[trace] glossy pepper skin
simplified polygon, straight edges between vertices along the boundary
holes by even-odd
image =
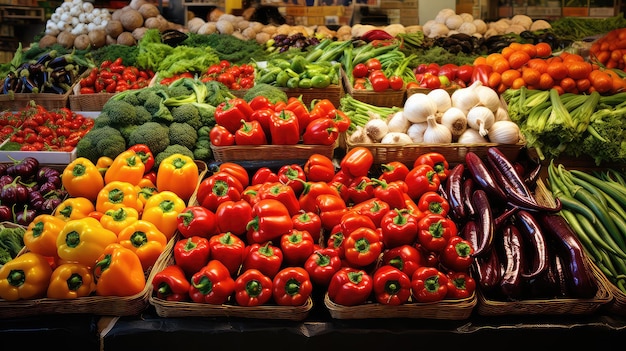
[[[89,296],[96,290],[96,283],[90,267],[79,263],[70,263],[64,263],[56,267],[52,273],[46,296],[55,299],[72,299]]]
[[[232,133],[225,127],[221,125],[217,124],[212,127],[211,131],[209,136],[211,141],[211,144],[215,146],[230,146],[235,144],[235,138],[234,133]]]
[[[300,306],[305,304],[307,300],[311,295],[313,287],[309,274],[303,267],[286,267],[277,272],[273,279],[273,297],[275,302],[281,306]]]
[[[406,189],[406,183],[401,181],[397,181],[389,183],[382,181],[378,179],[374,178],[372,182],[374,186],[374,197],[387,203],[391,209],[402,209],[406,207],[405,195],[407,190]]]
[[[60,205],[54,210],[53,215],[62,219],[65,221],[76,219],[80,219],[88,216],[92,212],[96,210],[93,202],[85,197],[71,197],[62,201]]]
[[[364,215],[370,218],[375,225],[375,226],[380,227],[381,222],[384,215],[391,209],[390,205],[386,202],[380,199],[376,198],[370,199],[355,205],[351,207],[351,212],[356,212],[360,214]]]
[[[248,243],[264,243],[268,241],[279,239],[284,234],[289,232],[293,227],[293,223],[287,207],[280,201],[273,199],[261,199],[253,206],[252,213],[253,218],[247,225],[247,235]]]
[[[215,212],[215,219],[218,230],[221,233],[229,232],[237,236],[242,236],[246,234],[246,228],[247,224],[252,218],[252,205],[243,199],[235,201],[226,201],[219,204]]]
[[[334,195],[340,197],[338,190],[334,187],[323,181],[307,181],[304,185],[303,191],[299,197],[300,208],[305,211],[318,213],[317,204],[317,198],[319,195],[326,194]]]
[[[134,144],[129,147],[128,150],[133,150],[140,159],[144,165],[145,173],[143,174],[147,174],[153,170],[154,165],[155,161],[154,159],[154,155],[150,149],[146,144]]]
[[[235,132],[235,145],[266,145],[268,141],[264,131],[259,121],[255,120],[249,121],[241,120],[241,125],[239,129]]]
[[[52,274],[52,269],[47,259],[42,255],[31,252],[27,252],[19,255],[5,264],[0,269],[0,298],[9,301],[15,301],[25,299],[32,299],[41,298],[45,296]]]
[[[400,180],[404,181],[406,177],[410,170],[405,164],[399,161],[391,161],[381,165],[381,173],[377,179],[384,180],[389,183],[395,181]]]
[[[79,157],[67,165],[64,170],[61,177],[63,186],[71,197],[84,197],[92,201],[95,201],[99,191],[104,187],[104,178],[100,171],[93,162],[88,159],[83,157]]]
[[[373,284],[372,277],[364,270],[352,267],[343,267],[333,275],[328,286],[328,296],[330,300],[337,304],[347,306],[356,306],[366,303],[373,290]]]
[[[110,209],[103,213],[100,222],[103,227],[112,231],[118,235],[122,230],[138,220],[140,216],[138,211],[134,208],[124,206],[114,209]]]
[[[370,199],[374,197],[374,187],[372,182],[370,178],[366,176],[361,176],[353,179],[350,183],[347,189],[348,195],[348,202],[352,204],[358,204]]]
[[[407,274],[395,267],[390,265],[384,265],[375,270],[373,277],[373,288],[376,301],[382,304],[395,306],[403,304],[407,302],[411,296],[411,279]]]
[[[340,196],[331,194],[321,194],[317,196],[315,203],[318,210],[322,225],[325,230],[331,230],[335,225],[340,224],[342,217],[349,211],[344,200]]]
[[[143,209],[143,203],[139,198],[136,186],[128,182],[122,181],[112,181],[104,186],[98,194],[95,205],[95,210],[104,213],[109,210],[122,206],[134,208],[141,212]]]
[[[272,114],[270,118],[270,137],[272,145],[294,145],[298,143],[300,139],[299,123],[297,117],[293,111],[283,109]]]
[[[234,134],[239,129],[241,120],[249,121],[250,117],[253,112],[247,101],[246,101],[241,98],[232,98],[223,102],[216,107],[215,114],[215,122],[220,125],[226,128],[230,133]]]
[[[258,269],[263,273],[273,279],[281,268],[283,261],[283,254],[279,246],[276,246],[267,241],[265,244],[260,244],[256,243],[246,246],[242,264],[242,269],[245,270],[252,268]]]
[[[108,169],[104,176],[105,184],[115,181],[126,181],[136,186],[143,177],[145,173],[145,165],[139,156],[134,150],[127,149],[127,150],[117,155]]]
[[[195,302],[202,303],[215,304],[219,305],[225,303],[235,290],[235,281],[231,276],[227,267],[222,264],[219,260],[211,260],[203,268],[192,276],[191,281],[191,285],[189,293],[191,299]]]
[[[307,180],[313,182],[330,182],[335,174],[335,168],[333,163],[331,159],[324,155],[318,154],[312,154],[307,160],[304,165],[303,168],[304,173]]]
[[[455,299],[463,299],[471,297],[474,293],[476,288],[476,282],[474,278],[470,274],[466,272],[457,272],[451,271],[446,274],[448,281],[448,290],[446,298]]]
[[[198,166],[192,158],[186,155],[178,154],[173,154],[164,159],[159,165],[157,172],[156,185],[159,192],[166,191],[171,191],[177,194],[183,201],[187,202],[196,189],[199,179],[199,170]]]
[[[349,150],[340,162],[340,168],[346,172],[353,177],[367,176],[373,164],[373,156],[372,152],[368,149],[364,147],[356,147]]]
[[[175,264],[166,267],[162,270],[154,275],[152,283],[153,287],[153,291],[156,295],[157,298],[169,301],[185,301],[189,300],[190,283],[183,270],[179,265]]]
[[[278,181],[286,185],[290,186],[293,190],[297,198],[303,190],[306,177],[304,170],[300,165],[296,164],[288,164],[280,167],[277,173]]]
[[[428,152],[418,156],[414,162],[413,167],[422,164],[426,164],[432,167],[438,176],[441,181],[445,181],[450,173],[450,169],[449,164],[446,158],[443,154],[436,152]]]
[[[296,214],[300,211],[300,204],[297,196],[292,187],[289,186],[280,182],[276,182],[272,183],[267,183],[262,186],[259,190],[259,199],[274,199],[279,201],[284,204],[288,211],[291,217]]]
[[[339,132],[334,120],[327,118],[318,118],[309,122],[302,136],[304,144],[311,145],[333,145],[337,140],[339,136]]]
[[[262,167],[257,169],[253,175],[250,181],[251,185],[264,184],[264,183],[277,182],[279,179],[277,173],[268,167]]]
[[[241,165],[237,163],[231,162],[224,162],[218,165],[216,173],[219,172],[224,172],[233,175],[241,184],[243,188],[247,187],[250,183],[250,178],[247,170]],[[211,170],[214,167],[210,167]]]
[[[405,209],[395,209],[388,211],[382,219],[380,226],[382,234],[382,241],[385,247],[389,249],[404,245],[410,245],[414,243],[418,235],[418,226],[419,218],[409,211]]]
[[[445,217],[448,215],[450,207],[449,202],[441,195],[436,191],[428,191],[423,194],[420,197],[417,201],[418,209],[423,213],[432,213],[439,214]]]
[[[280,246],[283,256],[284,264],[290,266],[302,266],[307,259],[315,250],[315,243],[310,233],[307,231],[292,229],[290,232],[282,235],[280,241]]]
[[[382,262],[383,265],[390,265],[397,268],[405,273],[410,278],[417,268],[423,265],[423,260],[422,255],[418,249],[411,245],[403,245],[383,251]]]
[[[312,238],[314,243],[319,243],[322,232],[322,226],[321,219],[317,213],[300,211],[300,212],[292,217],[293,229],[306,231],[310,234]]]
[[[223,171],[219,171],[201,181],[198,187],[197,196],[197,200],[200,205],[214,212],[216,211],[220,203],[227,201],[237,201],[241,199],[241,193],[244,188],[240,181],[233,175]]]
[[[271,300],[273,291],[273,283],[272,279],[265,275],[260,271],[256,269],[248,269],[239,275],[235,280],[235,300],[239,306],[251,307],[264,305]]]
[[[58,235],[56,243],[58,256],[65,261],[79,262],[92,268],[106,247],[113,243],[117,243],[118,237],[115,233],[103,227],[97,219],[90,217],[86,217],[81,219],[68,221]]]
[[[337,250],[330,248],[324,248],[316,250],[308,257],[303,266],[305,270],[309,273],[311,280],[316,286],[327,287],[332,277],[342,266],[341,259]]]
[[[187,206],[185,201],[177,194],[171,191],[163,190],[148,199],[145,204],[141,218],[154,224],[165,236],[167,240],[173,237],[178,227],[178,215],[185,210]],[[210,230],[209,235],[215,234],[217,230],[215,225],[213,228],[207,226],[206,231]]]
[[[59,234],[65,225],[66,223],[63,219],[49,214],[41,214],[36,217],[33,220],[27,227],[23,237],[24,244],[29,251],[49,257],[56,257],[57,255],[56,241]]]
[[[132,250],[128,249],[117,243],[113,243],[106,247],[94,266],[94,273],[97,282],[96,287],[96,294],[100,296],[132,296],[139,293],[144,289],[146,282],[142,265],[140,259]]]
[[[378,257],[382,252],[383,246],[379,233],[375,230],[367,227],[362,227],[353,231],[346,237],[344,245],[345,249],[345,258],[347,263],[355,267],[362,268],[366,267],[375,262]]]
[[[177,265],[185,272],[186,276],[190,277],[208,263],[210,256],[210,250],[209,241],[207,238],[199,236],[193,236],[186,238],[182,238],[177,241],[174,246],[173,253],[174,259]]]
[[[454,237],[459,233],[455,223],[450,219],[437,214],[427,214],[418,221],[418,234],[417,238],[419,243],[427,250],[435,252],[440,252],[444,250],[450,238]]]
[[[166,236],[156,225],[149,221],[141,219],[134,222],[122,230],[118,235],[118,243],[134,252],[139,257],[144,271],[153,266],[165,248],[169,239]]]
[[[210,255],[211,259],[216,259],[222,262],[228,269],[231,273],[231,276],[236,276],[243,262],[243,259],[246,253],[246,246],[244,241],[235,235],[234,235],[229,232],[224,232],[211,237],[209,240]]]
[[[406,176],[405,181],[408,187],[407,193],[411,199],[417,201],[424,192],[432,191],[436,192],[439,188],[441,181],[437,173],[433,168],[433,167],[427,164],[418,164],[412,168]]]
[[[448,279],[444,273],[435,267],[429,267],[423,266],[416,269],[411,278],[411,287],[413,296],[417,302],[434,302],[443,300],[446,296],[448,287],[447,288]]]
[[[474,251],[469,241],[466,240],[459,236],[452,236],[449,240],[446,246],[440,256],[441,263],[450,270],[461,272],[467,272],[474,261],[473,251]]]
[[[204,207],[196,205],[192,205],[184,208],[177,216],[177,228],[179,233],[185,238],[196,236],[208,238],[216,233],[218,229],[216,214]]]

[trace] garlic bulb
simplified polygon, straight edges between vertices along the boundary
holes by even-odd
[[[423,142],[429,144],[437,144],[452,143],[452,133],[448,128],[443,125],[436,122],[436,117],[433,115],[427,118],[427,127],[424,133]]]
[[[411,124],[411,122],[406,119],[404,115],[403,111],[398,111],[389,118],[387,123],[389,132],[397,132],[406,133]]]
[[[511,120],[507,109],[501,106],[494,112],[495,121],[506,120]]]
[[[473,144],[477,144],[486,143],[488,142],[486,138],[479,134],[480,133],[476,130],[471,128],[468,128],[461,134],[457,140],[457,143],[469,145]]]
[[[502,144],[515,144],[519,142],[520,138],[520,128],[516,123],[511,121],[502,120],[494,122],[489,131],[488,137],[491,142]]]
[[[365,132],[370,139],[375,142],[379,142],[388,132],[388,128],[387,123],[378,116],[374,116],[365,124],[364,128]]]
[[[441,117],[441,124],[445,126],[450,130],[452,134],[453,140],[457,138],[467,129],[467,119],[465,114],[460,108],[452,107],[445,111]]]
[[[486,136],[489,130],[495,121],[495,117],[493,112],[488,108],[484,106],[474,106],[467,114],[467,122],[469,127],[478,130],[481,136]]]
[[[476,92],[479,97],[479,104],[488,108],[495,113],[501,107],[501,103],[500,98],[496,91],[490,87],[482,85],[478,85],[475,89]]]
[[[436,114],[437,110],[437,105],[433,99],[426,94],[422,93],[416,93],[409,96],[405,101],[403,111],[404,117],[408,120],[413,123],[417,123],[426,122],[428,117]]]
[[[437,106],[437,113],[443,113],[449,109],[452,105],[451,95],[444,89],[440,88],[438,89],[434,89],[427,93],[427,97],[428,96],[434,101]]]
[[[483,83],[478,80],[469,86],[455,90],[452,94],[451,97],[452,106],[459,108],[467,114],[468,111],[480,103],[480,98],[477,93],[475,88]]]
[[[369,137],[365,132],[364,128],[361,126],[356,126],[355,130],[349,136],[349,142],[353,144],[363,144],[372,143],[372,141]]]
[[[427,128],[427,122],[423,122],[421,123],[415,123],[410,126],[407,131],[407,133],[414,143],[423,143],[424,139],[424,133]]]
[[[405,133],[397,132],[390,132],[385,135],[381,141],[381,144],[386,144],[403,145],[410,144],[413,142],[411,138]]]

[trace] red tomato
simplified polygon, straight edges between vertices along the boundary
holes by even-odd
[[[389,84],[389,80],[383,75],[381,76],[377,76],[373,78],[370,79],[370,82],[374,91],[379,92],[387,90],[390,86]]]
[[[423,79],[422,82],[422,86],[423,86],[429,89],[436,89],[441,87],[441,82],[438,76],[436,75],[429,74],[425,74]]]
[[[352,72],[354,78],[359,78],[366,77],[369,71],[367,66],[363,63],[358,63],[360,64],[355,65]]]
[[[370,72],[376,70],[380,70],[382,67],[381,62],[376,58],[371,58],[367,60],[365,64]]]
[[[468,64],[466,64],[458,67],[456,75],[457,77],[467,83],[471,81],[471,79],[473,71],[473,66]]]
[[[229,87],[235,82],[235,77],[230,73],[222,73],[218,75],[217,80],[218,81]]]
[[[402,77],[396,75],[389,77],[389,85],[391,89],[396,90],[401,90],[404,86],[404,82],[402,78]]]

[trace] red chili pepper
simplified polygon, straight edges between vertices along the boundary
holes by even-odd
[[[256,269],[248,269],[238,276],[235,281],[235,300],[239,306],[251,307],[264,305],[272,299],[273,289],[273,283],[271,278],[265,275],[260,271]]]
[[[365,304],[373,290],[373,285],[372,278],[365,270],[352,267],[344,267],[334,274],[329,283],[328,288],[328,295],[330,300],[337,304],[347,306],[355,306]]]
[[[154,275],[152,282],[153,290],[156,294],[156,297],[168,301],[185,301],[189,299],[190,283],[181,267],[177,265],[170,265]]]
[[[250,244],[246,247],[243,260],[242,267],[244,271],[252,268],[257,269],[269,277],[273,279],[280,269],[283,261],[283,254],[280,247],[272,245],[269,241],[263,244],[257,243]]]
[[[321,219],[317,213],[300,211],[300,212],[292,217],[293,229],[298,230],[307,231],[312,237],[314,243],[318,243],[320,238],[322,234],[322,226]]]
[[[302,266],[306,260],[315,250],[315,243],[310,233],[303,230],[292,229],[289,233],[283,234],[280,240],[280,247],[283,254],[284,264],[288,266]]]
[[[422,255],[418,249],[411,245],[402,245],[387,250],[383,252],[383,255],[381,260],[383,265],[390,265],[395,267],[407,274],[408,277],[412,277],[412,275],[417,268],[423,265]]]
[[[207,238],[196,236],[178,240],[175,245],[173,254],[176,264],[181,267],[185,274],[189,277],[197,272],[208,263],[210,255],[209,241]]]
[[[303,267],[309,274],[311,279],[314,284],[323,287],[327,287],[333,275],[343,266],[338,251],[332,248],[322,248],[314,251],[305,261]]]
[[[423,267],[416,268],[416,270],[411,278],[411,282],[412,294],[417,302],[435,302],[443,300],[447,294],[447,286],[448,280],[445,274],[436,268],[434,267]]]
[[[348,264],[354,267],[362,268],[374,263],[382,251],[383,245],[379,233],[374,229],[363,227],[355,230],[345,237],[345,258]]]
[[[424,193],[428,191],[438,191],[441,182],[439,176],[432,166],[425,164],[420,164],[413,167],[406,176],[405,181],[408,187],[407,193],[412,199],[417,200]]]
[[[273,298],[277,305],[282,306],[299,306],[304,305],[311,295],[313,287],[309,274],[303,267],[285,267],[278,272],[273,279]]]
[[[440,262],[446,267],[451,270],[459,272],[467,272],[474,261],[473,253],[474,251],[469,241],[466,240],[459,236],[454,236],[449,239],[448,243],[440,255]]]
[[[308,181],[317,182],[330,182],[335,175],[335,168],[333,163],[331,159],[323,155],[319,154],[312,154],[305,163],[303,169],[305,176]]]
[[[375,270],[373,277],[373,288],[376,301],[382,304],[395,306],[403,304],[407,302],[411,296],[411,279],[407,274],[395,267],[390,265],[384,265]]]
[[[275,182],[279,181],[278,175],[268,167],[262,167],[258,169],[257,169],[253,175],[251,180],[251,184],[254,185],[258,184],[261,185],[265,183],[271,182]]]
[[[279,112],[275,112],[270,119],[270,133],[271,143],[275,145],[294,145],[299,142],[300,138],[299,126],[297,116],[290,110],[283,109]]]
[[[471,275],[465,272],[451,272],[446,273],[448,280],[447,286],[448,286],[447,298],[454,299],[465,299],[470,297],[474,294],[476,287],[476,283],[475,279],[471,277]]]
[[[333,145],[339,137],[339,132],[334,121],[328,118],[319,118],[309,122],[302,136],[304,144],[311,145]]]
[[[383,243],[386,248],[394,248],[403,245],[410,245],[414,243],[417,238],[418,232],[418,224],[419,218],[406,209],[394,209],[387,212],[382,218],[380,227],[382,232],[382,239]]]
[[[415,167],[420,164],[427,164],[431,166],[435,171],[439,177],[440,181],[446,181],[447,177],[450,172],[449,164],[446,158],[443,154],[436,152],[428,152],[417,157],[414,162],[413,167]]]
[[[275,199],[261,199],[253,206],[252,213],[253,219],[247,225],[247,235],[248,243],[264,243],[268,241],[279,239],[284,234],[293,229],[293,223],[287,207],[281,202]]]
[[[247,224],[252,218],[252,205],[244,199],[241,199],[236,201],[228,200],[219,204],[215,212],[216,221],[219,232],[223,233],[228,232],[238,236],[242,236],[246,234],[247,230],[246,228]]]
[[[417,202],[418,208],[422,213],[432,213],[439,214],[445,217],[447,216],[450,208],[449,203],[442,195],[435,191],[427,191],[421,195]]]
[[[224,304],[234,292],[235,288],[235,283],[226,266],[218,260],[210,260],[201,270],[193,275],[191,279],[191,286],[189,294],[192,300],[199,303],[220,304]]]
[[[449,239],[457,235],[458,231],[455,222],[448,218],[437,214],[426,214],[418,223],[418,242],[427,250],[435,252],[442,252],[448,243]]]
[[[216,216],[214,212],[202,206],[196,205],[187,207],[177,215],[177,228],[183,237],[188,238],[194,236],[206,237],[207,238],[217,234],[218,229]]]
[[[218,260],[224,264],[232,276],[236,276],[243,262],[245,251],[245,244],[243,240],[229,232],[225,232],[212,236],[209,240],[208,244],[210,251],[210,258],[213,259]]]

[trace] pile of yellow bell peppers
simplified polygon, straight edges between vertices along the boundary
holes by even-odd
[[[145,288],[146,276],[161,254],[177,229],[177,217],[186,207],[199,182],[199,168],[193,159],[181,154],[175,154],[162,161],[157,170],[153,169],[153,158],[147,147],[130,148],[113,159],[102,157],[96,164],[85,158],[78,158],[67,165],[62,174],[62,182],[69,195],[52,214],[42,214],[35,218],[26,229],[24,236],[25,252],[0,267],[0,298],[10,301],[41,298],[70,299],[87,296],[132,296],[141,292]]]

